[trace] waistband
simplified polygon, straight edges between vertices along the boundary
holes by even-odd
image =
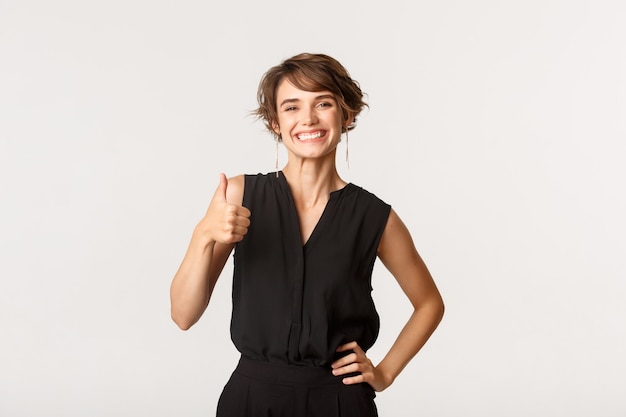
[[[348,375],[338,376],[334,376],[331,371],[331,367],[314,367],[300,366],[263,361],[241,356],[238,364],[234,372],[247,377],[269,383],[279,383],[310,385],[321,385],[342,384],[342,379]]]

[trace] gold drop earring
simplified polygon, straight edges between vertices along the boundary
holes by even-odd
[[[280,177],[279,176],[279,143],[281,140],[281,135],[279,127],[277,125],[274,127],[275,141],[275,168],[276,178]]]
[[[348,169],[350,169],[349,157],[348,140],[348,129],[346,125],[345,129],[346,141],[346,161]]]
[[[280,135],[277,135],[275,138],[275,169],[277,179],[279,175],[278,173],[279,153],[279,145]]]

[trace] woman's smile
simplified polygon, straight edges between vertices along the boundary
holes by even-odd
[[[313,141],[316,139],[321,139],[325,137],[327,133],[325,130],[315,130],[317,131],[305,132],[304,132],[296,134],[296,138],[300,141],[309,142],[309,141]]]

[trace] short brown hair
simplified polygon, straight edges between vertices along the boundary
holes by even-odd
[[[280,64],[269,69],[262,78],[258,86],[257,98],[259,106],[253,113],[258,119],[263,119],[266,128],[274,135],[273,124],[278,120],[276,97],[277,88],[282,80],[286,79],[299,89],[306,91],[331,91],[341,107],[344,121],[353,117],[352,123],[346,128],[351,131],[356,125],[356,117],[367,104],[363,99],[363,94],[357,81],[353,80],[347,70],[336,59],[324,54],[318,54],[302,53],[285,60]]]

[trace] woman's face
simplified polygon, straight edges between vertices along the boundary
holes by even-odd
[[[283,80],[277,87],[276,102],[278,119],[274,128],[275,132],[280,135],[289,152],[295,156],[303,158],[319,158],[333,153],[341,139],[342,125],[342,112],[333,93],[326,91],[313,92],[301,90],[296,87],[287,80]]]

